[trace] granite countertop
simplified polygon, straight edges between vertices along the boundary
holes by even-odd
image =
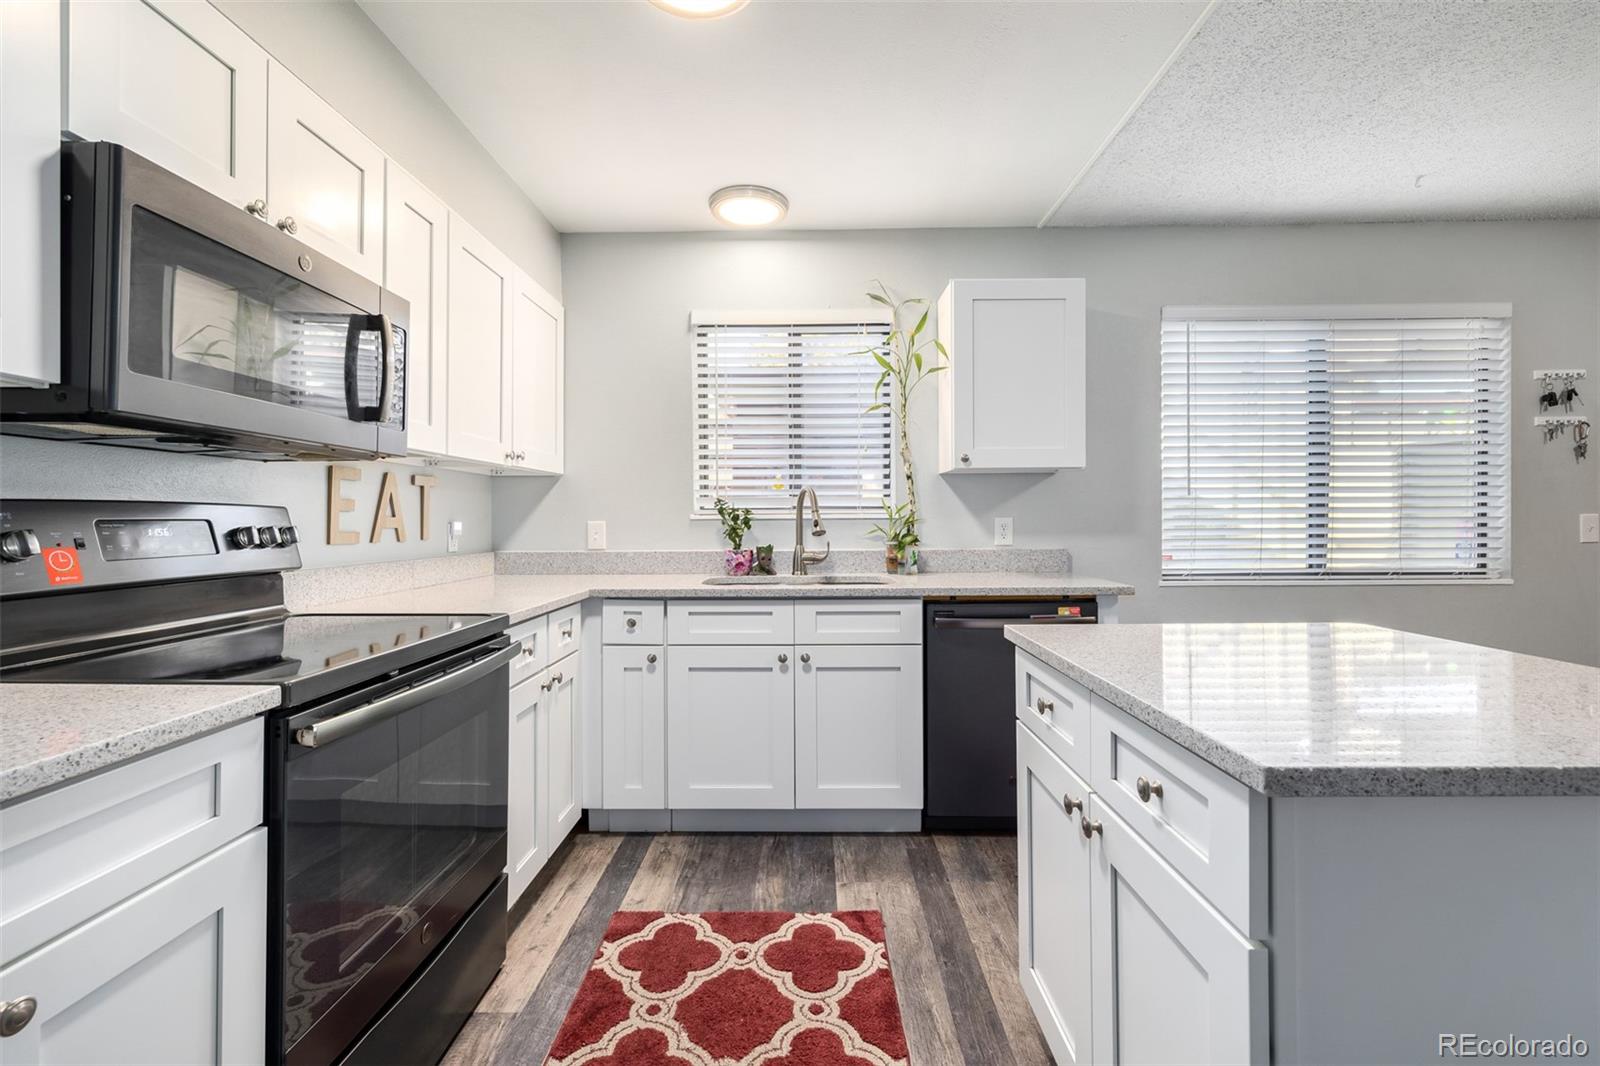
[[[481,577],[322,604],[306,609],[313,613],[501,613],[509,615],[513,624],[589,598],[780,598],[784,599],[911,598],[954,596],[1057,596],[1132,595],[1133,588],[1123,583],[1061,574],[986,572],[888,576],[886,583],[865,585],[754,583],[746,585],[707,585],[705,574],[637,574],[498,575]]]
[[[1523,795],[1600,795],[1600,669],[1361,624],[1339,623],[1207,623],[1203,624],[1125,624],[1090,627],[1009,626],[1004,632],[1013,643],[1255,790],[1277,796]]]
[[[278,686],[13,683],[0,685],[0,804],[259,715],[280,703]]]

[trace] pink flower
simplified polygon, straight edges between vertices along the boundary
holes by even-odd
[[[735,551],[731,549],[725,551],[725,570],[729,576],[746,576],[752,571],[754,552],[750,550]]]

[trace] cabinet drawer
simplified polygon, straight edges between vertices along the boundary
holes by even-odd
[[[547,615],[513,626],[507,633],[510,638],[521,645],[521,653],[510,663],[510,686],[515,686],[531,678],[545,668],[550,661],[548,642]]]
[[[656,645],[665,643],[664,602],[659,600],[606,600],[602,609],[602,631],[604,644]]]
[[[1095,792],[1139,834],[1141,838],[1245,935],[1258,938],[1267,934],[1266,799],[1104,701],[1096,700],[1091,712],[1093,757],[1090,783]]]
[[[1093,700],[1087,689],[1020,650],[1016,656],[1016,712],[1018,719],[1058,757],[1082,777],[1091,774],[1091,707]]]
[[[755,600],[674,601],[667,605],[667,623],[668,643],[675,645],[787,645],[795,642],[795,606],[789,601]]]
[[[549,663],[554,663],[579,649],[581,642],[581,604],[574,604],[551,613],[548,618]]]
[[[795,639],[796,643],[885,644],[921,644],[921,604],[919,600],[888,600],[852,599],[841,600],[802,601],[795,604]]]
[[[103,772],[0,810],[0,883],[4,883],[5,911],[0,923],[0,963],[7,963],[263,823],[264,722],[254,719]]]

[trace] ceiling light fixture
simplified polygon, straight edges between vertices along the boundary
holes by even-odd
[[[649,0],[657,7],[672,14],[691,19],[714,19],[730,14],[746,6],[749,0]]]
[[[744,184],[720,188],[710,196],[709,206],[714,216],[724,223],[741,227],[765,226],[782,220],[786,216],[789,204],[787,198],[778,191],[764,186]]]

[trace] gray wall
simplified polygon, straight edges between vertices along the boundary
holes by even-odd
[[[274,57],[357,126],[362,132],[530,274],[535,281],[559,298],[561,293],[560,237],[536,207],[353,0],[216,0],[216,6]]]
[[[1277,227],[894,231],[781,234],[567,235],[562,249],[567,327],[567,475],[560,479],[500,480],[494,484],[495,546],[504,549],[582,549],[585,519],[606,519],[611,548],[711,547],[719,541],[715,523],[690,521],[690,353],[687,318],[692,309],[859,307],[865,286],[876,277],[903,293],[935,297],[950,276],[1086,276],[1089,296],[1088,467],[1049,475],[996,475],[941,478],[935,471],[936,410],[931,386],[914,405],[913,424],[928,546],[967,547],[991,544],[994,516],[1013,516],[1018,546],[1068,546],[1078,572],[1127,580],[1141,590],[1124,611],[1128,620],[1356,619],[1581,661],[1600,661],[1600,547],[1576,543],[1577,514],[1600,509],[1600,455],[1579,467],[1564,447],[1543,445],[1531,422],[1537,408],[1531,369],[1597,366],[1600,224],[1588,221]],[[1159,588],[1158,321],[1167,304],[1362,303],[1414,301],[1510,301],[1514,304],[1513,585],[1492,587]],[[829,524],[836,546],[865,545],[862,522]],[[786,544],[786,522],[760,524],[760,539]],[[1590,380],[1589,408],[1600,412],[1600,381]]]

